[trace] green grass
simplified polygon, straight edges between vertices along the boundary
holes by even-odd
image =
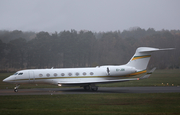
[[[98,86],[103,87],[126,87],[143,86],[167,86],[167,82],[168,84],[168,86],[172,86],[172,83],[175,86],[180,86],[180,70],[176,69],[172,70],[156,70],[150,77],[150,78],[142,80],[137,81],[121,82],[116,83],[102,84],[98,84]],[[25,84],[20,86],[21,89],[28,88],[59,88],[61,87],[55,86],[57,85],[45,84],[37,84],[39,85],[33,84]],[[0,89],[11,88],[11,89],[14,88],[15,84],[10,84],[2,82],[3,79],[12,74],[13,73],[0,73]],[[134,76],[137,77],[141,77],[142,75],[138,76]]]
[[[0,114],[3,115],[9,115],[13,114],[20,115],[34,115],[38,114],[39,115],[62,114],[74,114],[72,115],[92,114],[97,115],[95,114],[108,115],[115,114],[119,115],[128,114],[126,115],[132,114],[145,115],[143,114],[152,115],[160,115],[164,114],[165,115],[170,114],[168,115],[175,114],[180,114],[180,93],[171,93],[149,94],[129,94],[125,93],[127,94],[79,94],[67,95],[48,95],[26,96],[0,96]]]

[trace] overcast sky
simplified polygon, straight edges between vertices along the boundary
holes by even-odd
[[[69,30],[74,29],[78,31],[81,30],[89,30],[94,32],[105,31],[112,31],[121,30],[119,31],[127,30],[132,27],[138,27],[146,29],[150,28],[154,28],[156,30],[168,29],[169,30],[176,29],[180,29],[180,0],[0,0],[0,30],[12,30],[33,31],[40,32],[38,31],[59,32],[65,30]]]

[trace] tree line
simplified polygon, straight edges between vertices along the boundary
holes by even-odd
[[[165,48],[172,47],[177,49],[173,51],[153,53],[150,63],[149,68],[156,66],[160,69],[171,68],[179,68],[180,64],[180,45],[179,47],[180,39],[180,30],[166,30],[156,31],[152,28],[147,29],[147,30],[139,28],[130,28],[132,29],[121,31],[99,32],[95,32],[84,30],[78,31],[74,30],[70,30],[58,32],[50,33],[42,31],[37,33],[33,32],[23,32],[18,30],[10,31],[0,31],[0,71],[14,71],[22,69],[33,68],[50,68],[52,67],[57,68],[80,67],[84,67],[106,65],[118,65],[127,63],[133,55],[137,47],[150,47]]]

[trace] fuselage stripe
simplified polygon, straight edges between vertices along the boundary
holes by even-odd
[[[145,58],[151,57],[151,55],[146,55],[144,56],[134,56],[132,60],[140,59]]]
[[[146,71],[148,70],[144,70],[134,73],[130,74],[130,76],[133,76],[138,75],[144,73],[148,72]]]

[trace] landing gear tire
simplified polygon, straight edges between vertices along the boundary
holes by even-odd
[[[18,92],[18,89],[16,88],[15,87],[14,92]]]
[[[16,85],[16,87],[14,87],[14,92],[18,92],[18,87],[19,89],[20,85]]]

